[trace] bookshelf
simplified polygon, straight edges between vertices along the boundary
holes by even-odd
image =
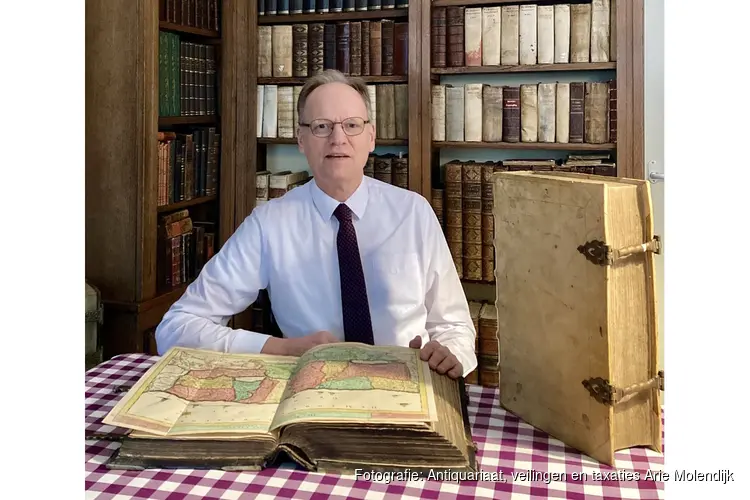
[[[165,0],[89,1],[86,5],[86,278],[101,290],[104,314],[101,336],[105,359],[126,352],[156,353],[153,333],[166,310],[179,298],[211,253],[218,251],[237,226],[235,219],[237,108],[242,105],[235,59],[243,54],[235,42],[243,28],[237,3],[219,0],[193,0],[186,2],[169,2]]]
[[[424,165],[422,193],[427,193],[442,224],[477,325],[479,368],[472,376],[481,384],[496,385],[497,349],[486,352],[487,335],[495,335],[491,328],[484,332],[480,325],[496,322],[494,279],[494,262],[491,175],[498,170],[542,170],[559,169],[628,177],[643,178],[643,0],[433,0],[421,11],[421,30],[426,41],[421,50],[421,157]],[[608,156],[609,168],[573,162],[568,159],[595,155]]]

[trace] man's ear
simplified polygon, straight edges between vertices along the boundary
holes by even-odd
[[[370,136],[369,141],[370,143],[369,152],[373,152],[375,148],[375,144],[376,134],[375,125],[371,123],[370,122],[369,132]]]

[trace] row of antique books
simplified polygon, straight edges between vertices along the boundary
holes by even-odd
[[[162,292],[170,290],[176,287],[190,282],[197,277],[204,265],[215,254],[215,243],[216,227],[214,222],[206,222],[194,221],[187,209],[183,209],[160,217],[157,224],[157,289]]]
[[[593,0],[589,3],[503,5],[484,7],[453,6],[433,8],[431,12],[432,46],[431,50],[432,68],[472,66],[503,65],[525,65],[569,63],[607,62],[616,60],[616,37],[615,0]]]
[[[257,137],[268,138],[295,138],[297,133],[298,115],[298,101],[302,85],[286,86],[272,84],[270,85],[258,85],[257,92]],[[375,127],[377,139],[408,139],[408,89],[407,84],[374,84],[367,86],[371,110],[371,121]]]
[[[157,205],[161,206],[205,196],[213,196],[217,193],[221,138],[215,127],[195,128],[191,133],[178,133],[170,131],[158,131]]]
[[[475,351],[478,361],[478,367],[465,377],[466,383],[495,388],[499,386],[499,340],[497,334],[498,323],[497,318],[497,309],[495,304],[483,301],[469,301],[470,314],[477,334],[476,339]]]
[[[216,31],[220,31],[220,6],[221,0],[159,0],[159,20],[179,25]]]
[[[608,154],[571,154],[561,163],[554,159],[512,159],[485,162],[452,160],[442,166],[441,176],[444,180],[432,188],[431,203],[444,232],[459,278],[472,281],[495,282],[493,179],[493,173],[500,171],[566,171],[608,176],[616,176],[616,164]]]
[[[371,153],[364,168],[365,175],[408,190],[408,174],[409,168],[408,155],[403,153],[396,154],[392,153],[384,154],[377,154]],[[256,206],[264,203],[271,199],[278,198],[295,188],[301,186],[310,181],[312,177],[305,171],[296,172],[284,171],[274,173],[264,170],[256,173]]]
[[[432,85],[432,141],[501,142],[580,143],[602,144],[616,141],[617,107],[616,80],[605,82],[568,82],[534,83],[509,86],[474,83],[462,85],[436,84]]]
[[[331,23],[319,23],[284,25],[262,25],[258,27],[258,77],[306,77],[315,75],[327,69],[336,69],[347,75],[358,76],[377,76],[408,75],[408,22],[395,22],[392,18],[383,20],[345,21]]]
[[[200,116],[217,114],[217,66],[215,46],[181,40],[178,34],[160,31],[159,36],[158,60],[159,90],[159,116]]]
[[[409,0],[258,0],[258,12],[260,16],[267,15],[308,14],[317,13],[367,11],[372,11],[398,9],[404,9],[409,7]]]

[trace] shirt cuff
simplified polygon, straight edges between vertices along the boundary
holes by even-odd
[[[241,329],[233,330],[233,338],[229,346],[229,352],[236,353],[240,353],[259,354],[270,336],[268,335]]]

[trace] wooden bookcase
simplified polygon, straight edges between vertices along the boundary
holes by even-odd
[[[431,200],[440,166],[449,160],[480,154],[515,154],[601,151],[602,145],[566,145],[534,143],[437,143],[432,141],[431,85],[461,79],[487,80],[513,77],[515,82],[539,82],[541,74],[573,82],[573,75],[605,75],[617,81],[617,138],[615,144],[603,148],[616,154],[617,175],[643,179],[643,0],[618,0],[616,4],[617,56],[615,62],[491,67],[433,68],[431,57],[431,15],[434,8],[453,6],[476,7],[532,4],[587,3],[592,0],[538,0],[439,0],[427,1],[379,0],[340,0],[341,12],[293,14],[291,9],[313,5],[335,7],[339,0],[219,0],[220,30],[213,31],[164,20],[165,0],[94,0],[86,4],[86,278],[101,290],[105,309],[102,337],[105,357],[124,352],[154,352],[153,331],[168,308],[184,292],[184,284],[166,293],[157,286],[159,217],[184,209],[216,224],[215,249],[219,248],[255,207],[257,187],[256,173],[267,169],[280,170],[286,167],[272,164],[268,153],[283,148],[289,156],[297,154],[296,139],[259,137],[257,125],[258,85],[303,85],[305,77],[259,77],[258,28],[265,26],[391,19],[408,22],[408,74],[364,78],[370,85],[405,83],[408,88],[408,138],[396,140],[379,140],[375,152],[400,150],[408,156],[408,188]],[[218,114],[214,116],[159,116],[159,30],[178,34],[182,39],[214,46],[216,53]],[[221,136],[217,194],[160,207],[158,201],[158,131],[185,130],[214,126]],[[235,326],[246,328],[258,323],[254,310],[269,318],[261,300],[233,319]],[[493,287],[464,280],[468,298],[493,297]],[[264,9],[273,3],[289,6],[290,14],[259,13],[261,1]],[[370,6],[368,11],[356,11],[356,6]],[[179,4],[199,3],[203,0],[188,0]],[[355,11],[343,10],[353,2]]]
[[[122,352],[156,352],[152,333],[166,311],[195,276],[187,272],[183,282],[171,288],[161,284],[160,273],[166,259],[160,239],[162,217],[187,209],[192,221],[207,223],[216,252],[235,229],[237,110],[241,102],[237,97],[238,77],[234,61],[244,56],[236,41],[242,28],[235,2],[218,0],[191,0],[185,3],[154,0],[94,0],[86,2],[86,279],[101,290],[105,317],[100,336],[105,359]],[[196,130],[210,128],[220,137],[217,161],[207,159],[211,148],[207,144],[201,167],[193,163],[193,189],[186,187],[165,200],[160,179],[160,131],[192,136]],[[171,83],[177,86],[183,99],[170,101],[172,107],[164,105],[162,59],[174,63]],[[170,33],[175,57],[166,59],[161,33]],[[194,73],[215,69],[215,80],[208,75],[191,81],[184,78],[192,68]],[[209,189],[201,172],[213,174],[214,184]],[[201,93],[201,85],[212,85],[216,93]],[[206,104],[212,95],[216,106],[214,115]],[[171,9],[184,5],[191,11],[171,13]],[[189,83],[194,85],[192,94],[184,90]],[[189,42],[195,52],[185,52]],[[194,64],[187,67],[188,57]]]

